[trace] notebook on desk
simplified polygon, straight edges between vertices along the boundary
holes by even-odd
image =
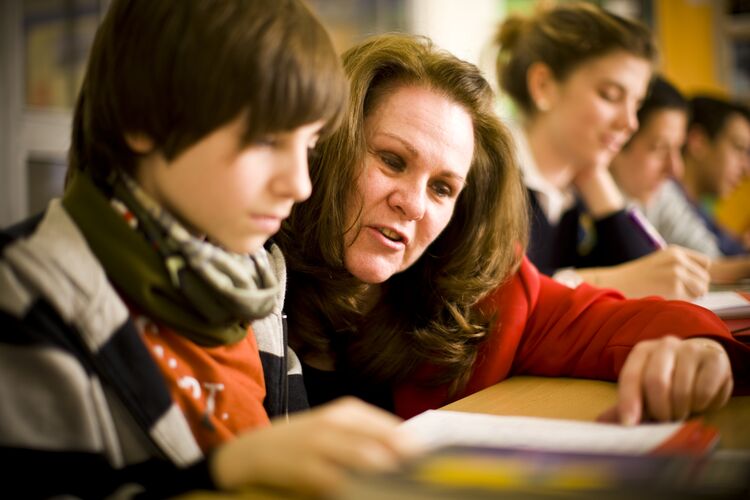
[[[520,416],[505,416],[442,410],[429,410],[404,422],[401,427],[433,449],[446,446],[478,446],[542,450],[549,451],[633,455],[680,454],[701,455],[711,450],[717,443],[719,436],[715,428],[705,425],[698,419],[685,422],[647,423],[629,427],[616,424]]]
[[[394,473],[356,478],[339,498],[363,500],[378,499],[420,500],[425,499],[633,499],[639,500],[664,499],[747,499],[750,492],[750,459],[747,455],[733,456],[720,455],[703,457],[614,455],[477,447],[448,447],[438,449]]]
[[[709,309],[722,319],[750,318],[750,293],[743,291],[712,291],[699,298],[692,301],[695,304]]]
[[[718,432],[696,420],[685,423],[647,424],[631,427],[600,423],[529,417],[501,416],[441,410],[432,410],[419,415],[401,425],[427,444],[429,452],[401,470],[391,474],[360,477],[341,497],[361,500],[388,498],[408,499],[477,498],[618,498],[636,498],[640,500],[663,498],[745,498],[750,491],[750,455],[728,459],[708,453],[717,442]]]

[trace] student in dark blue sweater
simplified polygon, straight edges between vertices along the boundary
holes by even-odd
[[[651,229],[641,214],[627,206],[607,168],[611,160],[638,127],[636,112],[647,91],[655,50],[650,33],[644,25],[616,16],[588,3],[565,4],[527,17],[510,17],[501,26],[496,40],[500,46],[497,63],[500,85],[515,102],[522,115],[522,121],[516,132],[519,158],[530,200],[531,230],[528,255],[541,271],[571,286],[586,281],[599,286],[617,288],[628,296],[661,295],[671,298],[692,298],[705,293],[709,282],[709,259],[695,252],[679,248],[661,249],[659,241],[649,235]]]

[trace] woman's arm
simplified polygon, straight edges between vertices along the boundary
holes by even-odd
[[[653,381],[655,373],[668,373],[671,377],[662,378],[663,385],[650,383],[636,384],[640,389],[641,415],[663,416],[663,406],[686,389],[674,380],[689,380],[689,394],[708,392],[709,396],[693,399],[687,404],[690,412],[705,409],[705,400],[722,404],[730,365],[735,385],[745,388],[750,386],[750,347],[734,340],[722,321],[709,311],[686,302],[657,299],[626,300],[616,292],[594,288],[584,284],[575,289],[571,289],[537,273],[533,267],[524,263],[516,278],[492,298],[497,310],[498,328],[482,353],[488,360],[481,363],[473,377],[475,382],[483,378],[486,385],[491,379],[490,374],[501,377],[492,383],[514,374],[580,377],[614,381],[624,373],[636,372],[640,380]],[[699,375],[707,363],[719,367],[710,378]],[[658,354],[645,356],[646,362],[638,364],[630,353],[654,352]],[[631,393],[626,390],[621,399],[623,405],[634,404]],[[671,376],[686,366],[689,373],[687,379]],[[512,362],[512,366],[504,376],[501,370],[503,360]],[[709,339],[714,342],[684,341],[691,338]],[[682,413],[680,402],[672,417]],[[723,369],[721,360],[725,355],[728,362]],[[685,363],[690,359],[702,361]]]

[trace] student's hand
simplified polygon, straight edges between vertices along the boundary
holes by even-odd
[[[671,246],[635,260],[615,266],[600,268],[577,270],[585,282],[598,286],[617,289],[630,298],[638,298],[651,295],[658,295],[668,299],[692,300],[708,292],[710,281],[709,269],[711,262],[710,258],[696,251],[676,246]]]
[[[625,206],[625,201],[610,172],[606,165],[600,165],[587,168],[582,170],[577,173],[573,180],[574,185],[578,191],[592,217],[596,219],[602,218],[624,208]]]
[[[742,256],[723,257],[713,261],[710,269],[711,279],[712,283],[726,283],[730,284],[743,279],[750,278],[750,255],[740,255]]]
[[[732,393],[733,383],[731,368],[727,353],[718,342],[705,338],[679,339],[671,335],[663,338],[639,342],[631,351],[619,375],[617,405],[600,416],[598,420],[619,422],[626,425],[633,425],[647,419],[660,421],[683,420],[692,414],[717,409],[725,405]]]
[[[343,398],[334,402],[291,417],[288,422],[279,421],[266,428],[249,431],[217,449],[212,458],[211,469],[218,488],[231,490],[248,485],[264,485],[309,495],[329,494],[341,488],[345,482],[348,471],[380,471],[395,468],[402,460],[419,452],[419,446],[395,429],[401,420],[380,409],[353,398]]]

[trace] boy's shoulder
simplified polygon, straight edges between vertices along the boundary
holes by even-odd
[[[0,228],[0,255],[2,255],[4,248],[9,244],[19,238],[26,237],[32,234],[37,228],[44,216],[45,212],[42,212],[4,228]]]

